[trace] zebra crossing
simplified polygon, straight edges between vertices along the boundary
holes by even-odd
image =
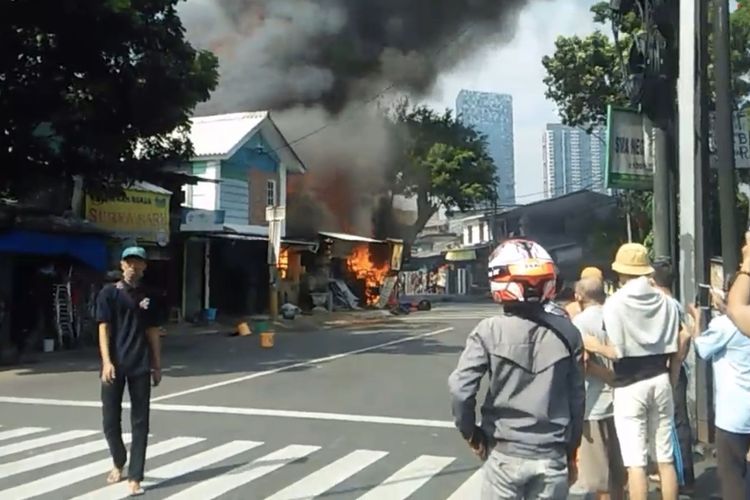
[[[167,498],[171,500],[230,498],[277,500],[303,500],[321,496],[365,500],[424,498],[454,500],[470,500],[478,497],[482,474],[475,466],[455,468],[457,457],[414,453],[406,457],[383,450],[361,449],[349,450],[306,444],[289,444],[277,446],[262,441],[236,440],[221,442],[202,437],[183,436],[164,438],[152,435],[147,452],[147,468],[144,482],[147,498]],[[5,428],[0,425],[0,499],[18,500],[42,497],[82,500],[109,500],[128,497],[125,483],[104,486],[104,477],[112,466],[106,443],[98,430],[69,430],[58,432],[42,427]],[[266,478],[272,478],[271,482],[264,485],[263,493],[258,493],[253,485]],[[126,434],[123,438],[128,445],[132,436]],[[422,489],[432,487],[428,494]],[[372,468],[383,466],[373,473]]]

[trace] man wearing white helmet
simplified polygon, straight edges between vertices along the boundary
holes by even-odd
[[[493,299],[503,306],[498,315],[481,321],[469,335],[456,369],[449,377],[453,413],[457,427],[472,449],[485,462],[481,500],[528,499],[567,499],[570,484],[575,481],[577,474],[575,454],[581,442],[585,401],[583,352],[581,335],[562,311],[548,306],[554,296],[557,276],[555,265],[548,253],[536,243],[526,240],[510,240],[500,245],[489,258],[489,275]],[[481,425],[476,424],[476,398],[480,383],[486,373],[489,377],[488,390],[481,411]]]

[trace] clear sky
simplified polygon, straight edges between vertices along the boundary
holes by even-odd
[[[527,203],[540,199],[543,187],[542,176],[542,135],[546,123],[559,122],[554,104],[544,98],[545,87],[542,80],[545,73],[541,63],[542,56],[553,53],[555,39],[561,35],[586,35],[595,29],[589,9],[596,0],[536,0],[521,13],[517,32],[513,41],[505,46],[488,48],[441,77],[434,93],[425,103],[441,109],[447,107],[455,110],[455,98],[461,88],[512,94],[514,102],[514,120],[516,195],[518,203]]]

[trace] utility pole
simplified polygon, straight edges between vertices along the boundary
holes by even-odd
[[[654,124],[651,130],[651,143],[654,155],[654,173],[652,207],[653,207],[652,224],[654,237],[653,244],[654,258],[672,257],[671,247],[672,235],[670,231],[670,171],[668,161],[669,157],[668,136],[665,130]]]
[[[729,39],[729,9],[728,0],[714,0],[714,71],[716,91],[716,106],[715,131],[717,152],[721,238],[724,275],[729,277],[739,266],[739,243],[737,239],[736,202],[736,189],[734,173],[733,123],[732,117],[731,70]]]
[[[269,313],[272,322],[276,321],[278,314],[278,264],[280,251],[281,235],[281,227],[282,223],[285,219],[285,207],[273,206],[266,207],[266,219],[269,224],[268,258],[269,274]]]

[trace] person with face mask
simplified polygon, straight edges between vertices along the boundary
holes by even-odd
[[[142,494],[141,482],[143,481],[149,421],[151,383],[158,385],[161,379],[160,334],[151,302],[143,290],[141,281],[147,266],[146,251],[139,247],[129,247],[123,251],[121,261],[122,279],[103,288],[97,298],[97,321],[99,325],[99,343],[102,366],[101,373],[101,393],[104,432],[114,464],[107,478],[107,483],[117,483],[123,479],[123,469],[127,459],[127,453],[123,442],[121,426],[122,400],[125,387],[127,383],[131,405],[132,444],[128,475],[128,488],[130,496]]]

